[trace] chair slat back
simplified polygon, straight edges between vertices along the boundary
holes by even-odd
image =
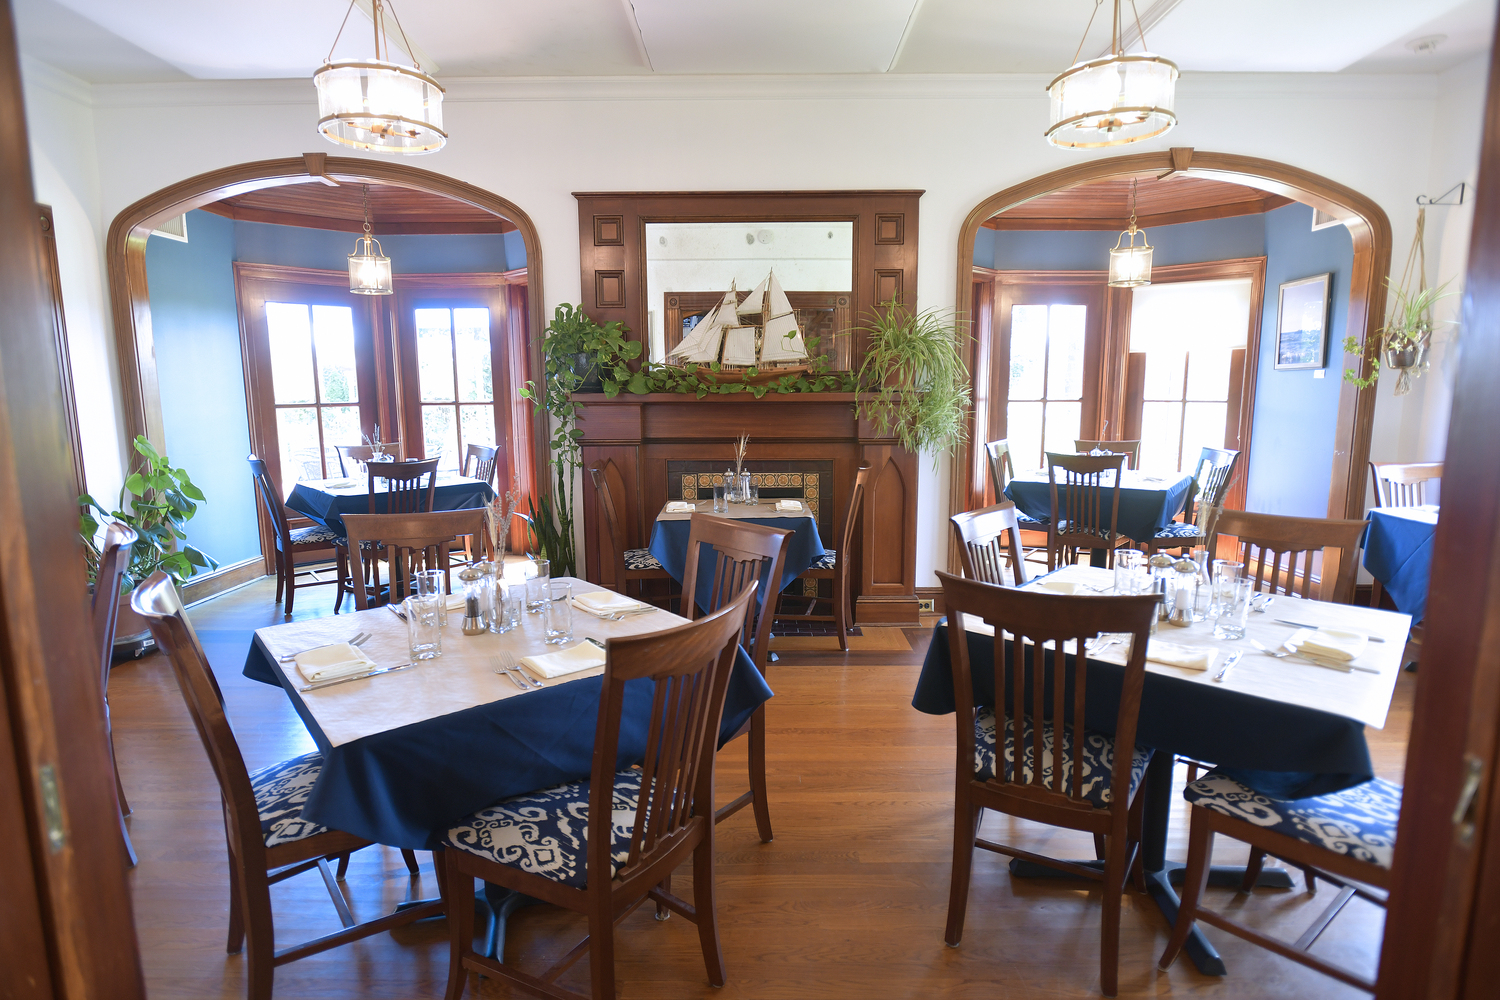
[[[1005,490],[1014,475],[1013,463],[1007,438],[985,443],[985,448],[988,465],[997,504],[1005,499]]]
[[[466,454],[462,471],[465,476],[493,484],[499,448],[469,443],[466,448]]]
[[[996,756],[995,777],[989,781],[1019,798],[1071,808],[1091,808],[1085,800],[1082,768],[1085,734],[1088,669],[1087,641],[1102,633],[1130,633],[1133,638],[1124,671],[1116,720],[1112,789],[1129,789],[1131,763],[1144,680],[1146,648],[1155,607],[1155,596],[1092,597],[1046,594],[999,587],[938,572],[943,587],[957,715],[959,775],[973,774],[975,705],[972,684],[974,670],[992,670],[995,694]],[[965,613],[994,627],[992,663],[972,663],[963,620]],[[1042,720],[1051,719],[1058,749],[1066,729],[1073,747],[1071,772],[1058,766],[1055,750],[1046,748]],[[1027,750],[1025,721],[1030,718],[1032,765],[1028,774],[1022,764]],[[1118,824],[1125,821],[1124,795],[1114,795]],[[1076,653],[1065,653],[1068,643],[1075,644]]]
[[[1236,537],[1236,549],[1257,591],[1346,603],[1352,602],[1357,568],[1356,554],[1365,526],[1365,521],[1290,517],[1223,509],[1217,520],[1216,534]],[[1316,578],[1314,560],[1321,553],[1322,563]],[[1209,548],[1217,552],[1217,537]]]
[[[1117,529],[1120,491],[1117,487],[1127,456],[1123,453],[1095,456],[1047,452],[1051,510],[1049,526],[1049,543],[1054,563],[1069,546],[1107,548],[1108,564],[1113,566],[1113,552]]]
[[[107,689],[117,622],[121,581],[129,566],[133,546],[139,535],[128,526],[118,523],[111,523],[106,526],[95,574],[94,589],[91,606],[91,629],[101,660],[101,690]]]
[[[1015,505],[1006,499],[999,504],[979,510],[953,515],[950,521],[959,550],[964,576],[973,580],[999,586],[1007,585],[1005,565],[1009,560],[1011,578],[1016,586],[1022,586],[1027,580]]]
[[[1398,507],[1421,506],[1427,504],[1426,484],[1433,480],[1440,480],[1443,473],[1443,463],[1380,463],[1370,462],[1370,466],[1377,499],[1377,505],[1383,507]]]
[[[851,490],[849,503],[846,509],[840,541],[838,549],[838,569],[844,586],[847,587],[847,581],[855,546],[855,532],[863,507],[863,501],[870,479],[875,471],[869,465],[858,468]]]
[[[226,829],[234,854],[249,868],[263,870],[265,845],[249,774],[225,711],[223,696],[198,639],[168,575],[158,570],[132,592],[131,605],[146,621],[157,644],[169,658],[179,688],[219,784],[225,809]]]
[[[1075,451],[1082,453],[1097,450],[1107,451],[1113,454],[1122,454],[1127,456],[1129,469],[1138,469],[1141,440],[1132,440],[1110,441],[1075,439]]]
[[[613,492],[603,469],[594,467],[589,470],[603,516],[605,530],[603,540],[609,545],[609,556],[614,572],[613,581],[616,588],[623,593],[626,584],[624,553],[626,542],[619,520]]]
[[[368,487],[368,513],[373,514],[407,514],[432,511],[435,491],[435,477],[439,459],[414,462],[367,463]],[[386,490],[377,494],[376,480],[385,480]]]
[[[647,866],[670,849],[691,826],[705,824],[712,829],[714,813],[713,764],[727,687],[742,632],[758,588],[752,582],[714,613],[677,628],[640,636],[608,640],[590,789],[588,863],[590,872],[610,870],[610,853],[614,839],[612,797],[626,684],[644,678],[654,681],[652,708],[643,760],[640,797],[630,835],[628,857],[619,875]]]
[[[1239,456],[1239,451],[1202,447],[1195,470],[1192,492],[1187,504],[1185,521],[1195,521],[1194,502],[1211,507],[1222,507],[1233,477],[1233,472]]]
[[[350,555],[355,564],[351,567],[356,608],[362,610],[384,603],[397,603],[414,593],[414,575],[418,570],[443,570],[451,593],[450,550],[464,548],[460,536],[473,535],[489,558],[494,555],[485,522],[484,508],[474,508],[455,511],[403,514],[344,515]],[[388,582],[383,594],[379,584],[378,565],[382,558],[388,565]]]
[[[368,445],[341,445],[334,448],[338,458],[341,476],[348,476],[346,460],[368,464],[377,450]],[[380,453],[393,456],[393,461],[404,462],[406,458],[403,442],[398,441],[377,443]]]
[[[267,464],[252,453],[247,459],[258,494],[271,522],[273,530],[283,550],[290,551],[290,528],[285,512],[283,497],[271,477]]]
[[[702,546],[710,547],[714,554],[711,585],[705,613],[712,613],[733,600],[752,582],[762,582],[769,593],[757,601],[746,619],[743,642],[758,668],[763,672],[767,661],[770,631],[784,564],[786,542],[792,532],[742,521],[694,513],[691,518],[688,549],[683,579],[683,615],[692,618],[698,617],[697,588]]]

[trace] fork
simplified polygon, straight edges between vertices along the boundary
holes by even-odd
[[[361,631],[353,638],[347,641],[354,646],[359,646],[370,639],[372,634]],[[295,660],[295,657],[318,647],[310,647],[310,649],[284,655],[279,657],[279,662],[290,662]]]
[[[496,667],[496,672],[505,674],[519,687],[523,690],[529,690],[538,689],[544,686],[541,682],[534,680],[526,674],[516,661],[514,655],[508,651],[500,651],[499,658],[500,666]]]
[[[1370,673],[1379,673],[1377,669],[1348,663],[1342,663],[1312,656],[1295,649],[1286,646],[1276,649],[1272,649],[1253,639],[1248,639],[1249,643],[1264,654],[1278,659],[1293,656],[1312,664],[1346,673],[1355,670]]]

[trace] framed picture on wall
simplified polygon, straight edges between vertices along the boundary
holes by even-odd
[[[1324,273],[1279,285],[1279,297],[1275,365],[1276,370],[1325,368],[1331,273]]]

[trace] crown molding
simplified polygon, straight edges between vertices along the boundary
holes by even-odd
[[[43,91],[85,106],[94,105],[93,85],[77,77],[33,57],[21,54],[21,71],[24,91]]]

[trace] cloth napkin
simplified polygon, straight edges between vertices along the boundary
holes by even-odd
[[[1367,634],[1328,628],[1301,629],[1288,640],[1288,645],[1308,655],[1344,662],[1351,661],[1363,653],[1368,643]]]
[[[451,611],[456,610],[461,611],[465,609],[465,597],[462,593],[456,594],[445,595],[445,609]]]
[[[1087,588],[1081,583],[1059,580],[1045,580],[1038,582],[1037,587],[1057,594],[1074,595],[1087,592]]]
[[[553,653],[522,657],[519,662],[532,672],[546,679],[550,679],[581,671],[603,666],[606,662],[605,651],[589,642],[583,642],[570,648]]]
[[[1205,671],[1211,668],[1218,656],[1218,651],[1212,648],[1180,645],[1153,638],[1148,642],[1147,659],[1153,661],[1185,669]]]
[[[586,611],[597,614],[612,614],[617,612],[638,610],[643,607],[642,603],[614,591],[592,591],[574,596],[573,604]]]
[[[352,675],[376,668],[376,663],[363,651],[347,642],[342,642],[319,647],[297,654],[295,660],[299,673],[310,683]]]
[[[779,511],[800,511],[804,508],[801,501],[793,499],[782,499],[777,501],[776,508]]]
[[[679,500],[677,501],[671,501],[666,504],[665,511],[669,513],[695,512],[695,504]]]
[[[352,479],[341,479],[337,480],[326,481],[323,485],[324,489],[335,490],[353,488],[364,484],[363,481]]]

